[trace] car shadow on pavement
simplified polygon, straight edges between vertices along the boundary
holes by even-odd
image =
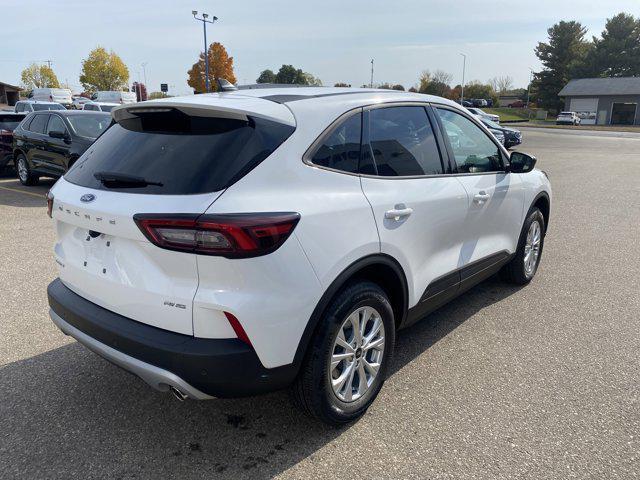
[[[293,408],[284,392],[243,399],[221,399],[204,402],[188,401],[181,403],[168,394],[153,391],[140,380],[112,365],[73,342],[42,354],[0,367],[0,426],[0,478],[270,478],[309,457],[339,436],[349,434],[352,427],[332,428],[311,420]],[[392,375],[433,345],[481,309],[518,291],[496,279],[490,279],[412,327],[401,332],[398,337]],[[371,411],[359,422],[368,422],[376,413]]]

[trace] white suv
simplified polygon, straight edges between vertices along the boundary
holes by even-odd
[[[180,399],[250,395],[291,386],[298,406],[328,423],[344,423],[361,416],[378,394],[390,366],[396,332],[500,270],[509,281],[525,285],[535,276],[550,214],[551,192],[546,174],[534,168],[535,158],[518,152],[508,153],[476,118],[453,102],[437,97],[386,90],[311,88],[247,90],[158,100],[119,107],[111,113],[115,122],[50,190],[48,207],[58,229],[55,256],[60,276],[48,288],[51,317],[63,332],[160,390],[170,390]]]

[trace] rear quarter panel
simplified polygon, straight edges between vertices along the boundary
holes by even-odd
[[[246,331],[264,365],[269,368],[292,362],[302,334],[316,305],[329,284],[354,261],[380,250],[378,234],[370,206],[362,193],[359,177],[328,171],[304,164],[301,156],[326,126],[322,122],[297,129],[276,152],[228,190],[209,208],[208,213],[271,212],[299,212],[301,218],[293,234],[279,250],[267,256],[245,260],[231,260],[200,256],[198,262],[200,281],[195,303],[194,329],[197,336],[200,330],[199,309],[226,309],[236,315]]]

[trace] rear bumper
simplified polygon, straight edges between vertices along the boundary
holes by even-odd
[[[252,395],[284,388],[294,380],[296,370],[292,364],[272,369],[264,368],[254,350],[238,339],[204,339],[167,331],[126,318],[90,302],[71,291],[57,278],[48,287],[50,315],[54,323],[65,333],[73,337],[80,343],[111,362],[138,376],[153,388],[164,391],[174,387],[193,399],[208,399],[214,397],[234,397]]]

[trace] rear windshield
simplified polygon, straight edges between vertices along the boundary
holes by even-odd
[[[146,114],[132,119],[122,120],[108,129],[80,158],[65,176],[66,181],[89,188],[148,194],[198,194],[222,190],[238,180],[271,154],[294,131],[294,127],[262,119],[249,117],[248,121],[242,120],[188,116],[176,110],[168,113]],[[109,173],[141,177],[153,185],[142,185],[138,183],[131,187],[109,188],[94,177],[95,173]]]
[[[107,129],[111,122],[111,117],[112,116],[98,113],[82,113],[84,114],[72,115],[67,116],[67,119],[71,125],[76,134],[86,137],[96,138]]]

